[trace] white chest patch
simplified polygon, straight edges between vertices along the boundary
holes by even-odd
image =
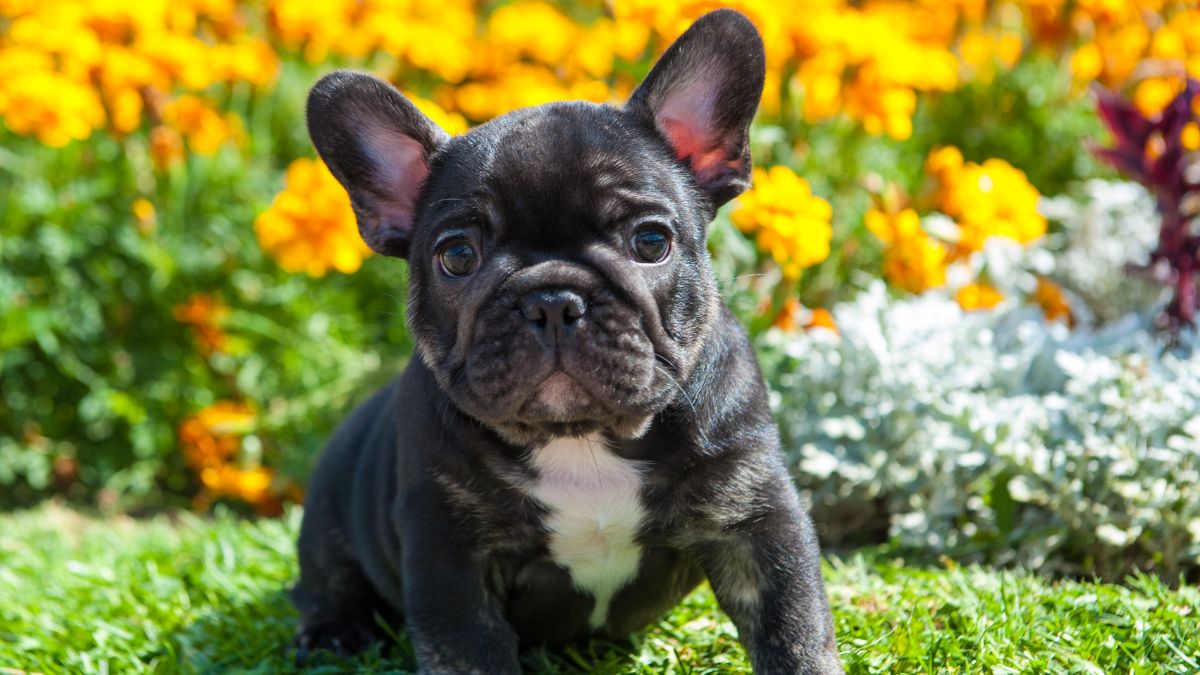
[[[576,588],[593,596],[595,602],[589,624],[598,629],[606,622],[610,603],[617,592],[637,575],[642,550],[634,541],[645,512],[640,500],[641,476],[638,462],[622,459],[611,452],[600,437],[558,439],[532,452],[532,462],[538,473],[538,479],[525,489],[550,512],[544,524],[549,533],[549,548],[555,562],[568,570]]]

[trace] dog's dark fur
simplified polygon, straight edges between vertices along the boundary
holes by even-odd
[[[706,14],[668,50],[624,109],[579,102],[550,104],[511,113],[451,139],[390,86],[363,74],[337,72],[321,80],[310,95],[307,121],[318,151],[350,194],[364,239],[380,254],[407,257],[411,276],[408,316],[420,353],[403,374],[356,410],[331,439],[310,488],[299,544],[302,577],[292,593],[301,614],[297,648],[354,652],[379,637],[373,613],[407,625],[422,673],[517,673],[519,644],[560,643],[593,635],[624,636],[661,616],[705,577],[734,621],[758,673],[841,672],[821,577],[817,540],[785,467],[762,379],[746,336],[719,298],[705,248],[706,227],[718,207],[749,186],[748,130],[763,84],[762,42],[752,24],[734,11]],[[576,583],[550,542],[551,505],[536,498],[538,482],[587,480],[569,471],[558,479],[532,459],[539,448],[586,435],[621,475],[637,477],[636,573],[620,586],[596,622],[598,598]],[[449,241],[475,249],[481,265],[469,274],[453,277],[438,262]],[[670,252],[663,261],[640,260],[629,242],[646,230],[669,236]]]

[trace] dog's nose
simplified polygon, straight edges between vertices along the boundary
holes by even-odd
[[[565,289],[535,290],[524,297],[520,308],[523,315],[550,344],[557,345],[585,314],[586,306],[584,299],[577,293]]]

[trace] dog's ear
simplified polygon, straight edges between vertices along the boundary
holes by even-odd
[[[711,196],[714,207],[718,207],[746,189],[750,184],[751,164],[749,145],[749,128],[761,97],[765,74],[765,57],[763,45],[757,29],[745,16],[733,10],[723,9],[705,14],[669,47],[631,98],[627,110],[652,122],[674,151],[677,158],[687,163],[701,188]]]
[[[391,85],[370,75],[339,70],[324,77],[310,91],[307,103],[307,123],[310,136],[319,154],[349,194],[362,237],[373,250],[383,255],[402,257],[407,255],[419,193],[429,173],[431,155],[450,137]]]

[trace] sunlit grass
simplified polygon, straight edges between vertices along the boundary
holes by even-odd
[[[286,650],[296,619],[283,591],[295,575],[294,541],[299,511],[284,520],[240,521],[226,514],[208,520],[189,515],[138,522],[122,517],[99,521],[52,505],[34,511],[0,516],[0,668],[37,672],[293,672]],[[979,672],[1183,673],[1200,671],[1200,591],[1190,586],[1173,591],[1152,577],[1129,578],[1127,585],[1044,580],[1026,573],[999,572],[975,567],[914,569],[877,551],[834,561],[826,571],[843,657],[849,672]],[[725,673],[750,671],[734,630],[705,586],[658,624],[621,645],[594,644],[560,652],[530,651],[525,654],[526,672],[663,673]],[[411,652],[401,630],[395,645],[354,660],[318,659],[311,672],[404,672],[413,669]]]

